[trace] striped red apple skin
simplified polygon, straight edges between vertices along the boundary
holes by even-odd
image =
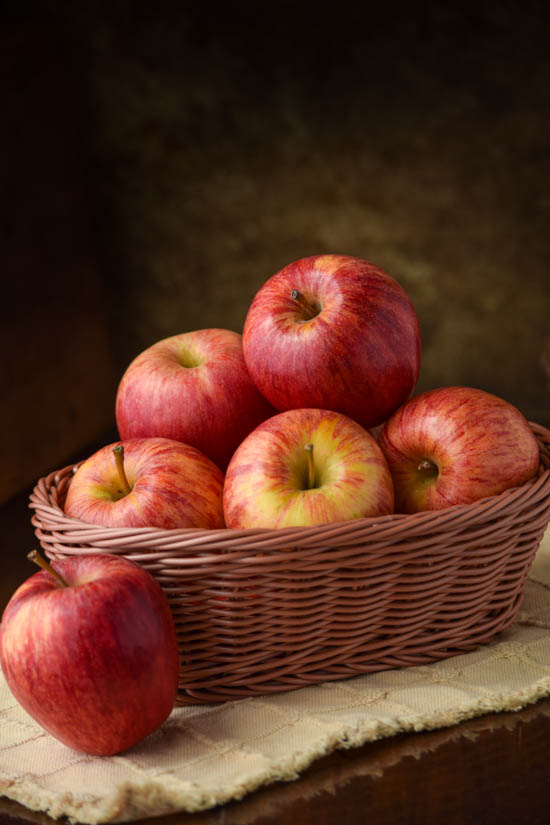
[[[68,490],[64,508],[67,515],[85,522],[110,527],[154,527],[167,529],[184,527],[219,528],[224,527],[222,498],[224,475],[215,464],[194,447],[166,438],[143,438],[114,443],[101,448],[81,465],[72,479]],[[126,496],[122,488],[112,449],[121,443],[124,448],[124,464],[131,490]]]
[[[355,421],[341,414],[325,410],[305,408],[282,412],[262,423],[239,446],[228,467],[224,489],[224,511],[227,526],[237,528],[261,527],[277,528],[320,524],[369,516],[387,515],[393,512],[394,498],[392,479],[385,459],[373,437]],[[308,463],[306,445],[313,446],[314,484],[308,485]]]
[[[110,755],[127,749],[158,728],[170,714],[177,696],[179,661],[176,635],[168,601],[160,586],[147,571],[127,559],[105,553],[81,555],[55,561],[53,565],[68,586],[62,588],[49,572],[42,571],[33,575],[16,590],[5,609],[0,626],[0,661],[5,678],[16,699],[39,724],[67,746],[90,754]]]
[[[409,297],[394,279],[370,262],[350,256],[322,255],[302,259],[288,265],[268,280],[254,297],[246,318],[243,331],[243,351],[248,369],[258,388],[274,407],[280,411],[308,407],[334,410],[348,415],[367,429],[382,422],[413,392],[419,373],[421,344],[418,318]],[[295,289],[319,312],[309,319],[291,294]]]
[[[536,474],[540,458],[538,443],[526,419],[517,408],[505,400],[481,389],[465,387],[445,387],[424,392],[408,401],[386,422],[378,440],[389,465],[394,482],[397,512],[410,513],[426,510],[437,510],[459,504],[470,504],[484,497],[495,495],[526,482]]]
[[[158,341],[138,355],[127,368],[119,384],[116,400],[116,418],[119,435],[123,440],[148,437],[165,437],[194,446],[217,464],[224,471],[236,447],[251,430],[275,411],[257,389],[249,374],[244,360],[241,335],[231,330],[212,328],[187,332]]]

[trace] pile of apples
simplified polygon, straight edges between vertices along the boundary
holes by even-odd
[[[288,265],[262,285],[249,307],[242,335],[225,329],[202,329],[161,340],[136,357],[121,379],[116,400],[116,420],[122,443],[105,447],[83,463],[70,484],[65,506],[66,514],[82,521],[112,527],[275,528],[317,524],[399,512],[408,513],[469,503],[525,482],[538,471],[539,446],[524,416],[512,404],[476,388],[444,387],[411,398],[419,374],[421,345],[418,318],[409,297],[396,281],[370,262],[349,256],[325,255],[301,259]]]
[[[224,329],[205,329],[177,335],[152,345],[132,362],[122,378],[116,398],[116,415],[121,441],[104,447],[84,462],[71,480],[65,505],[67,515],[91,524],[113,527],[208,528],[278,528],[442,508],[497,494],[536,475],[539,462],[539,446],[524,416],[508,402],[478,389],[459,387],[436,389],[411,398],[421,365],[419,323],[410,299],[396,281],[369,262],[348,256],[326,255],[293,262],[267,281],[250,304],[242,335]],[[104,756],[126,750],[159,727],[171,711],[177,696],[179,658],[173,620],[166,596],[152,576],[134,562],[106,553],[76,555],[50,564],[34,554],[44,570],[30,577],[12,596],[0,624],[0,661],[7,682],[19,703],[52,735],[76,750]]]

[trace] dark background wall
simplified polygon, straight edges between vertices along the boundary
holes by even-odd
[[[15,298],[4,304],[3,348],[6,364],[2,429],[8,458],[4,496],[66,461],[112,425],[115,384],[132,357],[159,338],[199,327],[220,326],[240,331],[253,294],[269,276],[293,259],[322,252],[340,252],[370,259],[392,274],[408,291],[420,316],[424,354],[418,389],[460,383],[485,388],[517,404],[528,417],[550,425],[550,189],[550,68],[548,60],[549,13],[542,3],[481,3],[471,12],[456,4],[404,5],[277,3],[118,2],[7,4],[2,29],[4,119],[2,157],[9,182],[1,269]]]

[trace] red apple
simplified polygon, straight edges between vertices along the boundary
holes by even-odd
[[[116,396],[116,421],[121,438],[166,437],[189,444],[197,448],[224,470],[234,450],[247,434],[274,411],[252,382],[243,357],[241,334],[225,329],[203,329],[172,336],[156,343],[137,356],[124,373]]]
[[[177,695],[178,655],[176,635],[167,599],[159,585],[147,571],[125,558],[98,554],[77,556],[54,562],[53,566],[61,581],[45,570],[34,574],[14,593],[4,612],[0,626],[0,661],[5,678],[15,698],[38,723],[56,738],[73,749],[99,755],[115,754],[130,747],[158,728],[171,712]]]
[[[80,466],[70,483],[64,507],[66,514],[82,521],[109,527],[212,528],[224,528],[222,499],[224,475],[215,464],[194,447],[164,438],[142,438],[108,445],[97,451]]]
[[[308,407],[331,409],[349,415],[367,429],[381,423],[410,396],[418,378],[420,359],[420,339],[418,319],[410,300],[395,280],[371,263],[354,257],[339,255],[323,255],[301,259],[288,265],[268,280],[253,299],[246,318],[243,333],[243,350],[248,370],[262,393],[277,410]]]
[[[391,513],[395,504],[391,476],[380,449],[370,434],[349,417],[332,411],[308,408],[283,412],[262,423],[245,439],[236,451],[228,467],[224,489],[224,510],[227,527],[239,528],[259,527],[274,528],[304,525],[312,525]]]
[[[537,441],[525,417],[510,403],[485,391],[464,387],[449,387],[424,392],[404,404],[386,423],[379,437],[379,444],[386,457],[394,480],[397,511],[407,513],[444,508],[456,504],[468,504],[484,497],[498,494],[509,488],[521,485],[536,474],[539,463],[539,449]]]

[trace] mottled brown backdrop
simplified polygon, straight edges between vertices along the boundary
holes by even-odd
[[[283,265],[305,255],[334,251],[368,258],[388,271],[407,289],[417,309],[423,336],[423,358],[419,389],[458,383],[486,388],[517,404],[531,418],[550,425],[549,235],[550,205],[548,14],[545,3],[481,3],[475,12],[460,10],[459,4],[431,4],[421,14],[408,5],[276,3],[146,3],[121,0],[109,3],[53,3],[34,6],[28,18],[14,12],[5,27],[8,44],[17,29],[19,69],[42,83],[45,55],[63,81],[49,84],[54,105],[38,124],[28,106],[26,116],[57,141],[58,167],[66,172],[66,146],[76,147],[78,161],[64,183],[70,207],[65,225],[54,221],[57,246],[76,220],[86,226],[81,255],[57,265],[58,306],[72,306],[64,315],[84,319],[90,315],[89,281],[95,279],[94,330],[99,322],[106,352],[98,366],[92,334],[89,353],[81,341],[81,367],[62,363],[72,339],[56,328],[59,359],[49,370],[69,372],[54,396],[60,410],[66,402],[63,385],[75,393],[73,421],[90,423],[31,466],[30,475],[77,452],[111,423],[115,384],[131,357],[159,338],[194,328],[220,326],[240,331],[251,299],[263,282]],[[17,215],[32,211],[48,220],[48,190],[20,193],[14,185]],[[26,302],[33,302],[32,284],[51,276],[51,263],[40,259],[23,276]],[[29,343],[32,380],[41,383],[40,343]],[[34,241],[23,233],[3,268],[16,266],[20,247]],[[25,330],[29,320],[20,300],[16,322]],[[24,47],[30,32],[42,45]],[[45,158],[35,162],[39,179]],[[17,67],[9,82],[17,84]]]

